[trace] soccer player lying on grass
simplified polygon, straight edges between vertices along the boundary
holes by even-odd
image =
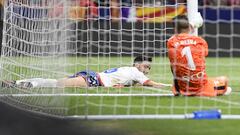
[[[51,79],[35,78],[31,79],[19,80],[12,82],[14,86],[19,87],[25,88],[32,87],[34,88],[39,87],[95,87],[99,86],[108,87],[115,87],[120,88],[126,86],[131,86],[138,83],[144,86],[148,86],[152,87],[159,88],[166,86],[171,86],[173,85],[158,83],[151,80],[148,77],[144,76],[150,72],[151,66],[152,58],[144,56],[139,56],[134,59],[134,63],[132,67],[126,67],[114,68],[98,73],[97,73],[93,71],[82,71],[75,74],[66,78],[55,80],[57,79]],[[9,83],[5,82],[4,85],[9,85]]]
[[[170,60],[172,73],[173,73],[174,81],[173,91],[174,95],[197,96],[212,96],[227,95],[231,93],[231,89],[228,85],[228,78],[223,76],[211,79],[209,79],[206,73],[206,67],[205,58],[208,54],[208,45],[206,41],[200,37],[189,34],[193,31],[194,26],[189,23],[186,16],[180,16],[176,19],[175,26],[175,34],[169,39],[167,43],[169,60]]]

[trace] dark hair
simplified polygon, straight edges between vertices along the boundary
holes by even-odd
[[[139,63],[145,61],[152,62],[152,58],[147,56],[138,56],[134,59],[134,63]]]
[[[177,17],[176,17],[174,22],[176,23],[174,23],[175,27],[177,33],[181,33],[185,30],[189,29],[190,24],[189,23],[188,19],[186,15],[181,15]]]

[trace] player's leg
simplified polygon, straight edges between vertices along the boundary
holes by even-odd
[[[57,86],[60,87],[87,87],[88,85],[84,77],[80,76],[76,76],[78,77],[71,78],[67,78],[59,79],[57,83]]]
[[[208,79],[206,84],[204,86],[199,94],[199,96],[213,97],[218,95],[217,94],[214,88],[215,84],[214,86],[214,79]]]
[[[57,81],[56,79],[42,78],[30,78],[32,79],[17,80],[16,83],[17,86],[23,88],[30,88],[43,87],[41,88],[48,87],[46,88],[51,87],[57,87]]]
[[[227,77],[223,76],[219,77],[214,78],[214,90],[216,91],[217,95],[217,96],[222,95],[229,95],[231,92],[231,87],[228,87],[228,83],[229,79]]]
[[[82,71],[75,74],[66,78],[58,80],[58,86],[61,87],[92,87],[101,86],[101,84],[97,73],[93,71],[87,70],[86,71]]]
[[[208,82],[204,88],[203,92],[201,96],[213,96],[228,95],[231,93],[231,89],[232,88],[228,87],[228,78],[224,76],[220,76],[222,77],[217,77],[212,79],[208,79]]]
[[[13,81],[3,81],[2,83],[2,87],[12,87],[29,88],[48,88],[65,87],[87,87],[87,84],[84,77],[80,76],[76,76],[78,77],[70,78],[57,79],[53,79],[35,78],[28,79]]]
[[[39,87],[56,87],[57,81],[56,79],[52,79],[36,78],[31,78],[32,79],[15,80],[17,81],[13,80],[5,80],[1,82],[1,86],[4,87],[10,87],[8,88],[12,87],[25,88],[30,88],[34,87],[32,88]]]
[[[3,80],[2,82],[1,80],[1,87],[3,88],[7,88],[16,87],[16,81],[12,81],[11,79],[11,81],[7,80]]]
[[[21,80],[13,81],[8,81],[2,82],[2,87],[13,87],[30,88],[47,88],[52,87],[50,88],[59,87],[92,87],[101,86],[97,73],[96,73],[92,71],[81,71],[67,78],[59,79],[58,80],[54,79],[35,78]]]

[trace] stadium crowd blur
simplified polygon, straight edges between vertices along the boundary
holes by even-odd
[[[90,15],[91,16],[97,15],[99,11],[102,13],[102,14],[106,14],[106,11],[104,12],[101,12],[104,9],[106,10],[108,8],[110,13],[108,13],[111,17],[113,21],[116,20],[118,20],[119,15],[121,11],[120,10],[121,7],[133,7],[131,6],[140,7],[154,5],[154,7],[164,5],[170,5],[177,4],[186,3],[186,0],[83,0],[85,1],[77,0],[73,0],[71,1],[75,3],[80,3],[79,7],[86,7],[84,8],[91,7],[87,12],[87,9],[80,11],[79,9],[78,16],[75,16],[79,18],[85,17]],[[215,6],[219,5],[224,6],[240,6],[240,0],[199,0],[199,5],[205,6],[206,5],[211,6]]]
[[[217,5],[226,6],[232,6],[237,5],[235,6],[240,5],[240,0],[204,0],[204,3],[202,4],[206,5],[217,6]]]
[[[132,21],[132,22],[136,21],[136,18],[144,20],[147,17],[153,20],[153,21],[160,20],[160,17],[154,15],[160,14],[164,11],[165,12],[164,8],[162,11],[161,11],[149,14],[144,14],[144,9],[138,10],[138,12],[143,12],[142,15],[137,16],[136,13],[136,9],[139,8],[153,8],[151,7],[158,8],[163,7],[166,5],[184,4],[188,0],[69,0],[71,3],[71,8],[69,13],[69,17],[76,20],[80,21],[93,18],[103,19],[108,19],[112,21],[118,21],[122,19],[127,18],[124,20]],[[240,8],[240,0],[199,0],[199,5],[204,6],[239,6]],[[3,4],[5,0],[0,0],[0,29],[2,32],[3,17]],[[62,7],[54,7],[52,12],[58,12],[52,15],[61,14]],[[183,9],[178,9],[177,12],[181,11],[180,15],[182,12],[183,14]],[[2,37],[2,33],[1,31],[0,34],[0,42]],[[159,17],[159,18],[154,20],[154,16],[155,18]],[[51,0],[50,0],[46,2],[51,2]],[[31,3],[35,3],[32,0]],[[145,21],[148,22],[152,22],[150,21]],[[25,2],[27,1],[23,1],[21,2]],[[37,2],[39,1],[34,1]],[[1,47],[1,42],[0,45]]]
[[[69,15],[73,18],[80,20],[84,20],[84,18],[89,18],[101,16],[105,16],[107,15],[111,17],[112,21],[117,20],[119,20],[120,15],[124,7],[156,7],[166,5],[170,5],[186,3],[187,0],[70,0],[72,7]],[[200,5],[217,6],[221,5],[222,6],[240,6],[240,0],[198,0],[199,4]],[[2,8],[4,0],[0,0],[1,10],[1,20],[2,18]],[[58,12],[57,8],[53,10]],[[51,0],[47,1],[50,2]],[[30,2],[33,3],[35,2]]]

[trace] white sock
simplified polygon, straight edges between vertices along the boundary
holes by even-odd
[[[16,83],[17,85],[21,83],[22,82],[30,82],[33,86],[33,88],[40,87],[44,87],[42,88],[46,87],[44,88],[49,87],[57,87],[57,80],[55,79],[49,79],[37,78],[33,78],[31,79],[17,80]]]

